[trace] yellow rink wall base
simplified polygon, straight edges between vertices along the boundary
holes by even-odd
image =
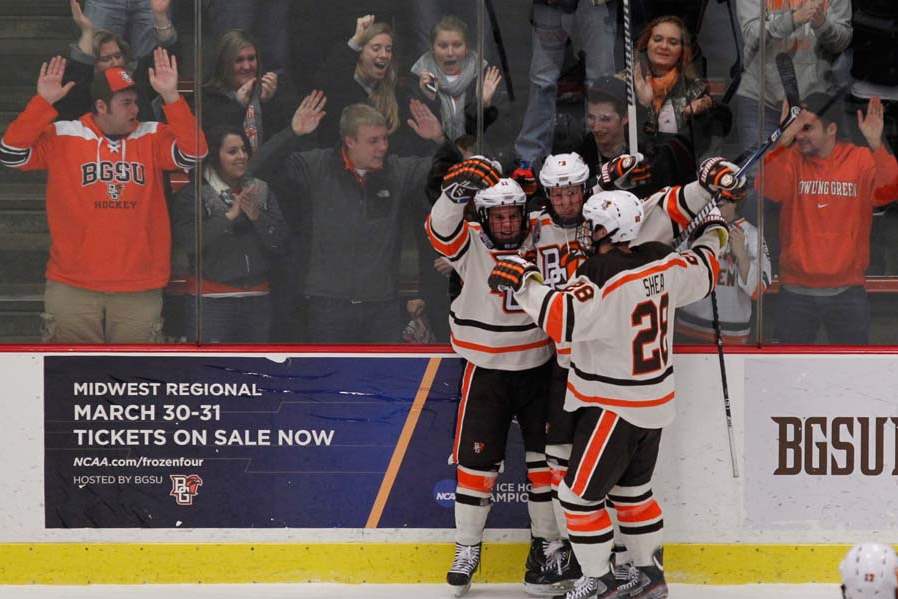
[[[79,584],[254,583],[331,582],[340,583],[441,583],[452,560],[453,546],[445,543],[404,544],[385,543],[282,544],[276,543],[166,544],[88,543],[0,544],[0,584]],[[670,544],[665,546],[665,568],[668,581],[693,584],[802,583],[837,583],[837,566],[849,545]],[[521,581],[528,545],[519,543],[495,543],[485,545],[481,568],[474,581],[505,583]]]

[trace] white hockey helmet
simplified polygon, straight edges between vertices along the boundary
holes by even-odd
[[[612,243],[630,242],[638,236],[644,217],[642,202],[638,197],[628,191],[618,190],[597,192],[585,202],[583,209],[583,217],[591,235],[599,226],[604,227],[608,238]]]
[[[892,547],[877,543],[862,543],[851,548],[842,561],[839,568],[842,579],[842,591],[844,599],[895,599],[898,586],[898,557]]]
[[[540,182],[544,188],[564,187],[572,185],[584,184],[589,176],[589,168],[579,154],[573,153],[557,154],[548,156],[544,162],[539,174]]]
[[[579,185],[581,190],[581,197],[585,199],[586,189],[586,182],[589,177],[589,168],[578,153],[567,153],[548,156],[544,162],[539,174],[540,182],[549,197],[549,189],[564,187],[575,186]],[[564,228],[572,228],[578,226],[582,221],[581,209],[578,208],[577,213],[569,217],[563,217],[557,213],[550,199],[548,200],[546,209],[555,223]]]
[[[529,229],[526,206],[527,202],[526,194],[517,182],[510,178],[502,178],[495,185],[477,192],[474,197],[474,205],[476,214],[485,234],[495,249],[516,249],[520,247]],[[507,206],[514,206],[520,210],[522,219],[521,233],[515,238],[507,240],[497,240],[490,229],[489,218],[489,209]]]

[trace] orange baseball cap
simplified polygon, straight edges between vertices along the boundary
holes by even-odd
[[[116,93],[125,90],[136,87],[136,83],[130,73],[122,67],[112,67],[102,72],[95,74],[91,87],[91,95],[94,100],[100,99],[107,101]]]

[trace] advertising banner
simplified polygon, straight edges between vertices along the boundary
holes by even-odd
[[[756,530],[792,529],[797,530],[826,526],[847,530],[875,530],[893,525],[898,519],[898,446],[895,441],[898,430],[898,361],[892,356],[833,356],[785,359],[774,357],[745,357],[745,499],[746,527]]]
[[[453,509],[455,470],[449,463],[462,364],[457,357],[291,357],[279,362],[265,357],[179,356],[138,356],[47,356],[44,360],[45,519],[47,528],[376,528],[451,528],[454,524]],[[489,524],[497,528],[527,528],[526,473],[519,433],[513,429]]]

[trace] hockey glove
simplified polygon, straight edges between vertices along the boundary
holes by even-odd
[[[484,158],[471,158],[451,167],[443,178],[442,191],[451,201],[461,204],[471,201],[476,193],[481,190],[495,185],[500,180],[500,174],[491,161]]]
[[[500,258],[490,274],[488,284],[491,290],[501,292],[509,291],[514,292],[520,291],[527,279],[532,277],[542,283],[542,278],[537,267],[533,263],[529,262],[518,256],[511,255]]]
[[[747,181],[745,176],[737,176],[739,167],[721,157],[713,157],[702,161],[698,171],[698,180],[701,185],[712,194],[718,194],[724,199],[735,202],[745,197],[743,191]]]
[[[729,225],[720,212],[716,207],[699,221],[689,237],[691,245],[707,232],[712,230],[717,233],[721,248],[725,247],[728,241],[729,235]]]
[[[628,190],[647,182],[651,179],[651,171],[649,165],[644,162],[644,156],[640,153],[632,155],[623,154],[603,164],[598,177],[599,186],[606,191],[618,189]]]
[[[532,196],[538,191],[539,187],[537,179],[532,168],[532,167],[520,164],[510,173],[510,178],[517,182],[528,197]]]

